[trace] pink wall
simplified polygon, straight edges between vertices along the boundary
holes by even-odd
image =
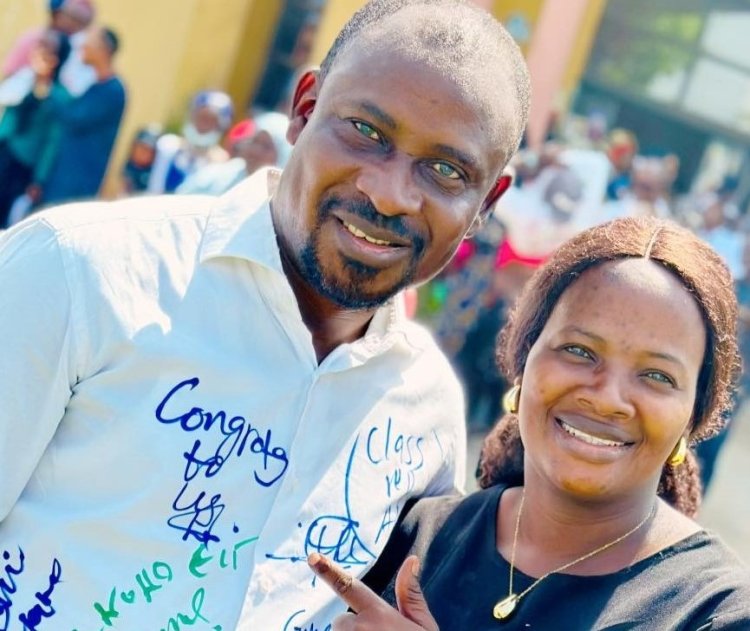
[[[547,0],[535,26],[527,58],[532,80],[532,101],[528,132],[529,146],[536,147],[543,143],[569,63],[586,12],[590,5],[590,0]]]

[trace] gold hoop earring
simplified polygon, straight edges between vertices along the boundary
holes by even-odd
[[[687,455],[688,446],[687,444],[687,440],[683,435],[680,439],[668,458],[667,462],[670,466],[675,467],[679,466],[684,463]]]
[[[520,385],[516,384],[505,393],[502,399],[503,410],[509,414],[514,414],[518,411],[520,396]]]

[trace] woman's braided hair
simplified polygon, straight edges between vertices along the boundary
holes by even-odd
[[[539,337],[561,295],[585,271],[605,262],[627,258],[647,258],[661,265],[675,276],[692,295],[701,312],[706,331],[706,347],[698,378],[690,435],[691,445],[714,435],[724,426],[731,404],[731,396],[740,368],[736,334],[738,308],[731,277],[726,266],[714,250],[688,230],[672,222],[650,218],[623,218],[589,229],[564,244],[535,274],[523,290],[499,339],[497,355],[500,366],[508,381],[512,382],[522,376],[530,350]],[[481,457],[479,485],[484,488],[500,483],[520,484],[523,479],[523,452],[517,416],[506,413],[485,439]],[[680,511],[691,517],[697,515],[702,493],[698,464],[691,448],[685,462],[678,467],[665,464],[657,493]]]

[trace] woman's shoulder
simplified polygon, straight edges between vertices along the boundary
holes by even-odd
[[[488,509],[492,510],[494,514],[500,496],[506,487],[502,485],[497,485],[486,489],[480,490],[467,495],[454,495],[419,498],[411,506],[407,506],[402,517],[402,528],[409,532],[421,532],[428,531],[435,532],[446,525],[457,525],[466,523],[464,517],[468,515],[476,515]]]
[[[453,545],[461,531],[469,530],[490,511],[493,520],[495,514],[498,500],[505,486],[496,486],[475,492],[465,496],[457,495],[426,497],[412,500],[405,505],[383,551],[375,563],[362,580],[375,591],[389,598],[389,582],[392,592],[392,582],[400,566],[408,556],[415,555],[423,560],[432,545]]]
[[[643,580],[637,581],[639,590],[652,591],[648,599],[657,602],[668,594],[672,605],[683,612],[692,619],[686,628],[707,629],[750,629],[750,570],[716,534],[705,530],[700,530],[635,565],[626,574],[634,572]]]

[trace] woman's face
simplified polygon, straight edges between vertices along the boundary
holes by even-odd
[[[707,338],[699,307],[681,283],[660,265],[645,259],[627,259],[603,264],[584,272],[562,295],[528,357],[522,380],[519,413],[521,435],[525,448],[525,477],[528,483],[534,477],[582,500],[608,499],[655,492],[663,466],[680,437],[688,432]]]
[[[236,147],[236,153],[246,161],[247,169],[248,174],[252,174],[258,169],[265,166],[271,166],[276,164],[278,159],[278,154],[273,139],[267,131],[263,130],[259,130],[252,138],[238,143]]]

